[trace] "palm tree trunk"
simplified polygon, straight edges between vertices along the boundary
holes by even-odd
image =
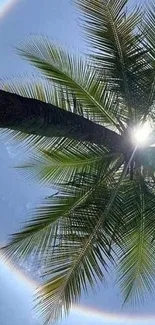
[[[68,112],[53,105],[45,103],[39,100],[22,97],[16,94],[14,94],[0,90],[0,128],[8,128],[14,130],[20,131],[29,134],[33,134],[37,135],[50,137],[57,136],[63,136],[77,140],[86,141],[100,145],[102,144],[108,146],[108,148],[114,151],[119,152],[124,152],[124,144],[121,136],[105,127],[98,125],[87,119],[73,113]]]

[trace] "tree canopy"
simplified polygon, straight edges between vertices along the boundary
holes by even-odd
[[[42,266],[45,283],[37,292],[37,305],[47,323],[54,321],[68,312],[72,305],[79,300],[83,291],[87,292],[89,286],[94,287],[97,282],[106,280],[110,267],[116,267],[117,279],[124,301],[142,301],[154,290],[155,278],[155,261],[154,257],[155,247],[155,192],[154,188],[155,176],[155,137],[154,133],[155,109],[155,5],[147,0],[146,6],[130,8],[130,0],[75,0],[74,2],[80,13],[84,34],[89,50],[87,57],[72,55],[62,48],[55,46],[47,37],[30,37],[17,49],[21,56],[32,64],[39,72],[41,77],[37,80],[2,83],[0,93],[0,112],[4,112],[0,118],[0,127],[9,128],[12,136],[25,141],[33,148],[29,161],[20,166],[23,173],[54,189],[55,193],[47,198],[35,209],[31,212],[24,228],[12,235],[7,245],[2,249],[6,257],[15,261],[23,261],[32,254],[36,265]],[[136,131],[148,124],[150,129],[148,139],[143,143],[134,137]]]

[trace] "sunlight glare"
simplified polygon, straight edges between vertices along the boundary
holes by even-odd
[[[145,146],[147,143],[149,139],[149,135],[151,132],[151,127],[149,123],[147,122],[146,121],[143,125],[139,125],[138,127],[134,129],[133,135],[133,139],[134,143],[138,146]]]

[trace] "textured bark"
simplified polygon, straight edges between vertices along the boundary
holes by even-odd
[[[114,132],[87,119],[73,113],[68,112],[53,105],[45,103],[39,100],[22,97],[21,96],[0,90],[0,128],[7,128],[24,132],[24,133],[50,137],[57,136],[63,136],[77,140],[86,141],[100,145],[103,144],[107,146],[112,150],[118,152],[124,152],[124,142],[121,136]]]

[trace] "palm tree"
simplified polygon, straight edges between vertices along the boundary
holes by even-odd
[[[104,281],[111,264],[117,267],[118,281],[125,301],[144,299],[154,288],[155,280],[155,216],[155,193],[154,189],[155,175],[155,148],[151,145],[155,142],[153,126],[155,119],[154,101],[155,96],[155,7],[152,3],[143,8],[130,9],[128,0],[74,0],[82,15],[82,22],[87,42],[90,46],[90,52],[87,58],[73,56],[61,48],[56,48],[47,38],[37,37],[29,38],[19,49],[20,54],[41,72],[42,76],[37,83],[35,81],[3,84],[0,94],[0,110],[4,113],[0,117],[0,126],[15,130],[19,137],[23,137],[20,132],[30,134],[26,139],[34,149],[29,161],[21,166],[23,171],[56,191],[31,213],[30,219],[22,230],[12,236],[7,245],[3,248],[5,256],[15,261],[23,261],[30,256],[34,257],[35,264],[42,267],[45,282],[38,292],[38,307],[48,323],[67,313],[74,302],[78,301],[83,291],[87,292],[89,286],[93,287],[97,281]],[[144,130],[146,123],[150,125],[150,134],[147,143],[141,147],[139,141],[135,142],[133,134],[140,127]]]

